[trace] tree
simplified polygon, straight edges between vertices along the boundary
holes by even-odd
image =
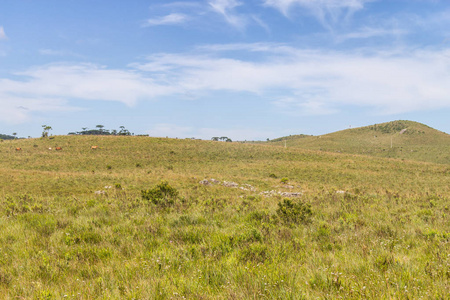
[[[131,135],[131,134],[127,129],[126,130],[124,126],[120,126],[120,128],[119,126],[120,130],[118,134],[119,135]]]
[[[219,137],[212,137],[211,140],[214,141],[219,141]]]
[[[104,127],[104,125],[96,125],[96,129],[97,127],[101,133],[102,132]]]
[[[14,132],[12,134],[14,137],[15,140],[16,138],[17,133],[15,132]]]
[[[42,136],[44,138],[48,137],[49,131],[52,130],[52,127],[47,125],[42,125],[43,129]]]

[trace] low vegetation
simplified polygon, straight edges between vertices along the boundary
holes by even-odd
[[[272,145],[278,145],[331,152],[357,154],[380,157],[422,161],[446,164],[450,164],[450,135],[439,131],[420,123],[409,121],[395,121],[363,127],[350,129],[319,136],[296,135],[280,138],[268,142]]]
[[[3,181],[0,197],[0,294],[2,299],[184,299],[448,299],[450,295],[450,204],[449,165],[397,160],[340,153],[331,153],[280,146],[169,139],[132,136],[93,136],[73,135],[41,139],[9,140],[0,144],[0,175]]]

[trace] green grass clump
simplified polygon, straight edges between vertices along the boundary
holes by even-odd
[[[294,223],[292,224],[297,224],[301,222],[307,222],[310,218],[312,214],[311,206],[309,204],[301,202],[295,202],[290,199],[283,199],[283,201],[278,203],[278,208],[276,211],[278,215],[285,223],[289,224]]]
[[[178,191],[174,187],[170,186],[167,181],[163,181],[152,189],[142,190],[141,193],[143,199],[151,201],[154,205],[168,206],[173,205],[178,195]]]

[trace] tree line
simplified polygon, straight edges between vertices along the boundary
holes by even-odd
[[[83,126],[82,131],[74,132],[69,132],[68,135],[120,135],[127,136],[134,135],[134,133],[132,133],[127,129],[123,126],[119,126],[119,130],[113,129],[114,130],[104,129],[105,125],[96,125],[96,129],[88,129],[88,127],[84,127]]]

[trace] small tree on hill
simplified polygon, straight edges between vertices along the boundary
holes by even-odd
[[[42,125],[43,129],[42,136],[43,138],[47,138],[49,134],[49,131],[52,130],[52,127],[47,125]]]
[[[120,132],[119,130],[118,135],[131,135],[131,133],[123,126],[118,127],[120,128]]]

